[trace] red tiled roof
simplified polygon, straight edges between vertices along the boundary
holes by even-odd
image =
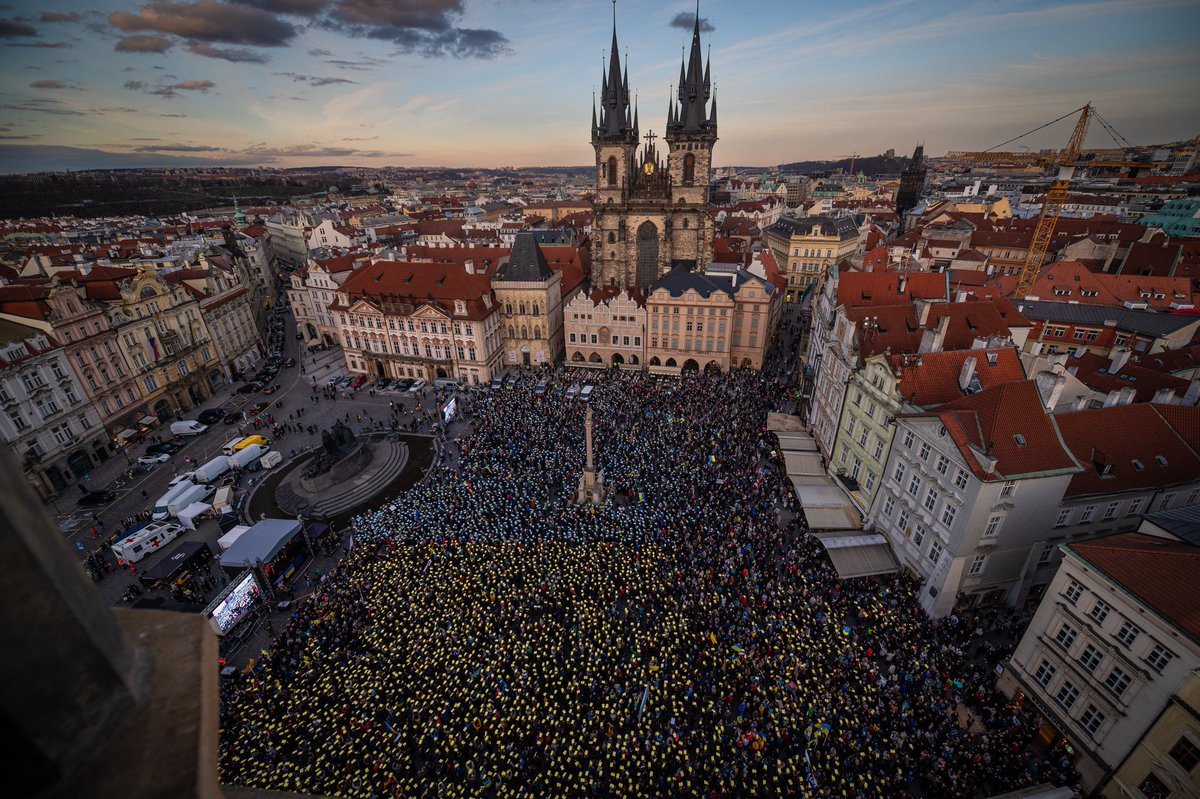
[[[1152,407],[1193,450],[1200,453],[1200,414],[1196,413],[1196,409],[1174,404],[1159,404],[1155,403]]]
[[[1194,344],[1174,350],[1167,350],[1147,355],[1141,355],[1135,358],[1138,365],[1145,368],[1168,373],[1172,373],[1200,367],[1200,344]]]
[[[1176,432],[1158,410],[1165,407],[1177,408],[1196,425],[1200,419],[1200,409],[1146,404],[1134,404],[1056,415],[1054,420],[1066,444],[1085,470],[1073,476],[1066,494],[1071,497],[1110,494],[1124,491],[1149,489],[1191,482],[1200,479],[1200,457]]]
[[[1001,384],[926,412],[911,416],[938,417],[979,480],[991,481],[1053,473],[1072,473],[1080,467],[1063,445],[1032,381],[1023,380]],[[974,455],[972,446],[991,455],[996,461],[995,471],[989,475]]]
[[[1127,533],[1091,541],[1068,544],[1070,549],[1141,600],[1147,606],[1195,640],[1200,642],[1200,575],[1200,548],[1189,545],[1139,533]]]
[[[1143,403],[1151,401],[1160,389],[1172,389],[1178,398],[1182,398],[1189,386],[1188,381],[1163,372],[1146,368],[1131,360],[1125,363],[1117,373],[1110,373],[1111,359],[1088,351],[1076,358],[1074,352],[1068,353],[1065,367],[1079,380],[1094,390],[1106,393],[1127,388],[1135,389],[1135,402]]]
[[[485,307],[482,299],[485,295],[491,298],[491,277],[497,264],[485,270],[479,264],[477,273],[470,275],[458,263],[418,263],[399,261],[380,260],[358,269],[344,283],[338,293],[348,295],[348,304],[343,306],[339,298],[330,307],[335,310],[344,310],[365,297],[378,307],[386,303],[434,304],[452,310],[455,300],[465,300],[468,311],[467,318],[482,319],[499,309],[493,298],[490,307]]]
[[[898,388],[905,401],[921,408],[932,408],[969,395],[959,387],[959,378],[967,358],[975,358],[975,371],[980,389],[986,389],[1004,383],[1023,380],[1027,377],[1014,347],[989,349],[961,350],[922,354],[918,361],[917,357],[894,355],[889,359],[894,372],[899,375]]]
[[[853,272],[839,275],[837,290],[838,302],[848,308],[901,303],[915,298],[947,300],[946,276],[938,273],[910,273],[906,275],[892,272]],[[902,279],[905,283],[904,291],[899,288]]]

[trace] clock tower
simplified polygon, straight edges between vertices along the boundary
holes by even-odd
[[[670,98],[666,126],[667,155],[664,164],[653,131],[640,138],[636,102],[631,109],[627,64],[623,71],[619,62],[614,3],[614,27],[608,69],[604,76],[599,113],[593,108],[592,143],[596,153],[596,187],[593,223],[593,286],[648,287],[674,266],[683,264],[699,269],[712,260],[713,226],[708,211],[712,150],[717,138],[715,97],[711,93],[709,71],[701,56],[698,10],[688,61],[681,65],[678,98]],[[639,138],[646,140],[639,154]]]

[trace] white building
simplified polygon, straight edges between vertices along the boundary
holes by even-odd
[[[328,248],[347,249],[366,246],[368,242],[368,238],[366,234],[352,227],[339,224],[329,219],[325,219],[311,229],[306,239],[307,247],[309,252]]]
[[[1072,755],[1085,792],[1108,799],[1200,796],[1197,779],[1200,756],[1200,716],[1195,709],[1179,715],[1192,719],[1164,739],[1166,752],[1154,757],[1137,757],[1143,743],[1165,713],[1178,704],[1182,685],[1200,668],[1200,548],[1143,533],[1127,533],[1062,546],[1063,560],[1035,615],[997,683],[999,690],[1023,704],[1032,704],[1054,731],[1055,742],[1068,744]],[[1126,766],[1139,760],[1136,771]]]

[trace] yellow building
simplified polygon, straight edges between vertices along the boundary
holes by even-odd
[[[1161,796],[1200,797],[1200,672],[1192,672],[1162,709],[1156,720],[1105,785],[1100,788],[1100,795],[1108,799],[1142,795],[1152,796],[1159,790]]]
[[[857,228],[851,218],[818,216],[800,218],[785,216],[763,230],[764,243],[771,251],[786,277],[785,302],[796,302],[801,300],[805,293],[821,279],[831,267],[860,251],[861,241]]]

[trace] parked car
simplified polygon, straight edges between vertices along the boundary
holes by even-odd
[[[163,453],[159,453],[157,454],[149,454],[141,456],[138,460],[138,463],[147,466],[152,466],[170,461],[170,455]]]
[[[256,393],[261,390],[262,384],[256,381],[252,381],[242,386],[238,389],[237,393],[242,394],[249,394]]]
[[[148,446],[146,450],[146,454],[161,454],[170,455],[175,453],[182,449],[182,445],[172,441],[155,443]]]
[[[298,331],[295,335],[296,340],[298,340],[298,341],[303,339],[303,333]]]
[[[274,385],[266,386],[262,391],[263,394],[270,395],[276,393],[279,389],[279,384],[272,384]]]
[[[395,380],[391,386],[391,390],[403,392],[407,390],[412,384],[413,380],[409,378],[400,378]]]
[[[381,390],[387,387],[391,382],[389,378],[382,377],[377,379],[373,385],[376,390]]]
[[[350,376],[346,376],[341,379],[339,383],[339,386],[344,389],[350,388],[352,382],[354,378]]]
[[[108,490],[100,491],[89,491],[80,498],[78,505],[86,507],[92,507],[107,504],[113,501],[116,497],[115,492]]]
[[[224,418],[224,423],[228,425],[239,423],[245,419],[245,414],[240,410],[238,411],[232,411],[226,414]]]
[[[427,384],[425,380],[416,380],[409,386],[408,391],[411,393],[415,393],[420,391],[425,388]]]
[[[336,375],[329,378],[327,385],[331,387],[336,386],[344,379]]]
[[[189,471],[180,474],[172,478],[169,482],[169,486],[172,487],[182,482],[192,480],[194,475],[194,471]]]
[[[367,377],[363,375],[355,375],[351,380],[350,384],[350,388],[357,389],[362,386],[367,382]]]
[[[203,411],[197,417],[199,421],[205,424],[212,424],[223,419],[227,412],[220,408],[211,408]]]
[[[290,357],[284,362],[284,366],[288,368],[292,368],[296,366],[296,360],[294,357]]]

